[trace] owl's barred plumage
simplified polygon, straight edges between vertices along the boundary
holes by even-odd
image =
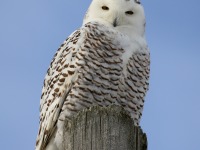
[[[150,57],[149,52],[144,35],[144,29],[145,19],[143,9],[138,0],[103,0],[100,2],[97,0],[93,0],[91,5],[87,13],[82,27],[70,35],[56,52],[45,77],[40,104],[40,125],[36,145],[36,150],[62,149],[62,137],[64,120],[69,119],[69,120],[81,110],[96,105],[105,107],[113,104],[123,106],[125,110],[129,113],[136,126],[138,125],[141,117],[144,103],[144,98],[148,89]],[[99,9],[105,9],[101,6],[106,6],[108,9],[106,14],[103,14],[105,18],[101,16],[102,14],[94,14]],[[134,11],[133,16],[127,16],[127,10],[129,11],[128,15],[130,15],[130,11]],[[124,4],[125,10],[119,11]]]

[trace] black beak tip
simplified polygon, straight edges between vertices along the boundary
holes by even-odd
[[[113,26],[116,27],[117,25],[117,19],[115,19],[113,23]]]

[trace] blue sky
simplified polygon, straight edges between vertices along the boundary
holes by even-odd
[[[67,0],[52,1],[42,0],[20,0],[16,1],[12,0],[0,0],[0,52],[1,56],[0,63],[0,83],[1,103],[0,116],[1,120],[0,127],[0,131],[1,135],[0,140],[1,149],[6,150],[33,150],[38,129],[39,115],[39,102],[44,76],[55,51],[68,35],[76,29],[81,26],[83,17],[91,0],[86,0],[82,1],[76,0],[71,1]],[[152,1],[142,0],[146,12],[147,22],[146,36],[151,53],[151,70],[150,89],[147,96],[143,115],[141,123],[142,128],[148,134],[149,150],[197,150],[200,146],[200,117],[200,77],[200,21],[199,17],[200,13],[200,0],[182,0],[166,1],[156,0]]]

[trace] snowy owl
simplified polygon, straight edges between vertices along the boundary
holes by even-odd
[[[93,0],[84,18],[82,27],[71,34],[64,42],[56,52],[45,77],[40,104],[40,124],[36,144],[36,150],[62,150],[62,140],[63,124],[66,119],[70,120],[72,116],[76,115],[79,111],[96,105],[104,107],[115,104],[123,107],[128,113],[134,121],[135,125],[139,125],[144,103],[144,98],[148,89],[150,56],[145,37],[145,17],[143,7],[138,0]]]

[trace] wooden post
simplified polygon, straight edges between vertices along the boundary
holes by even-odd
[[[65,124],[64,141],[63,145],[65,150],[147,150],[147,141],[146,134],[142,132],[141,128],[133,126],[133,120],[126,114],[125,110],[121,107],[117,106],[113,106],[105,108],[95,106],[88,110],[84,110],[80,112],[77,116],[72,119],[72,121],[66,121]]]

